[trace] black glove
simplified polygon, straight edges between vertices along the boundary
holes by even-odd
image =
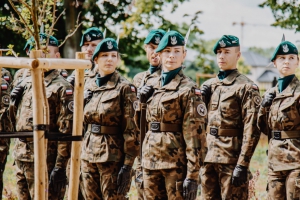
[[[122,165],[124,166],[120,169],[120,171],[118,175],[117,181],[118,189],[118,194],[123,194],[128,191],[126,191],[126,190],[131,181],[131,166],[126,165]]]
[[[62,188],[66,187],[67,176],[66,175],[66,170],[61,168],[57,168],[55,167],[52,171],[50,175],[49,184],[49,188],[52,188],[54,193],[60,193]]]
[[[206,104],[208,104],[210,100],[211,96],[211,86],[209,85],[202,85],[201,90],[201,94],[204,98]]]
[[[247,167],[242,166],[240,165],[236,165],[236,166],[233,172],[232,179],[232,184],[236,187],[238,187],[242,185],[247,182],[247,178],[248,174],[247,171]]]
[[[190,179],[186,178],[184,181],[183,186],[183,196],[185,200],[194,200],[196,199],[198,186],[197,181],[195,180]]]
[[[66,79],[73,87],[75,83],[75,73],[74,75],[71,75]]]
[[[147,101],[152,95],[154,91],[153,86],[144,85],[140,90],[140,102],[142,103],[146,103]]]
[[[276,97],[276,93],[275,92],[273,93],[266,93],[263,100],[262,101],[261,106],[263,107],[267,107],[271,106],[273,99]]]
[[[11,101],[15,101],[17,105],[18,100],[20,100],[24,91],[24,87],[20,85],[17,85],[12,91],[10,95],[11,95]]]
[[[92,91],[88,90],[85,90],[84,93],[84,100],[85,102],[89,101],[92,97],[93,94]]]

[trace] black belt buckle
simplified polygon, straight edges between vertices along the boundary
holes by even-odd
[[[274,139],[279,140],[281,139],[281,131],[273,131]]]
[[[101,125],[93,124],[91,126],[91,132],[94,133],[100,133],[101,131]]]
[[[218,137],[218,128],[210,128],[210,134],[216,137],[217,135]]]
[[[160,123],[158,122],[151,122],[150,125],[151,131],[155,132],[159,132],[160,130]]]

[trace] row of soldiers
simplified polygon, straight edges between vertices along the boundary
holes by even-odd
[[[283,40],[274,52],[272,59],[281,76],[276,86],[265,93],[262,101],[260,96],[258,86],[251,80],[237,71],[237,63],[241,55],[239,39],[231,35],[224,35],[215,43],[214,50],[220,70],[217,77],[208,80],[199,87],[185,75],[182,65],[186,56],[186,39],[177,31],[165,31],[158,29],[150,31],[144,42],[144,47],[149,64],[149,70],[136,74],[132,84],[116,71],[121,59],[117,41],[111,38],[105,38],[99,29],[92,27],[83,33],[80,45],[82,52],[86,52],[86,59],[93,61],[93,67],[85,71],[84,114],[84,136],[81,153],[80,199],[125,199],[130,186],[133,164],[136,158],[135,180],[139,199],[178,199],[195,200],[197,193],[198,185],[201,184],[201,199],[248,199],[248,182],[251,176],[249,165],[261,132],[269,136],[268,199],[300,199],[299,127],[299,81],[295,76],[295,71],[299,64],[298,51],[294,44]],[[7,72],[3,75],[1,87],[1,125],[2,131],[28,132],[33,130],[32,111],[32,81],[29,70],[19,70],[14,77],[14,82],[7,83],[12,80]],[[46,93],[49,105],[50,121],[49,131],[63,134],[71,133],[73,110],[73,86],[76,80],[73,72],[67,79],[65,70],[44,70]],[[47,163],[49,182],[49,199],[63,199],[67,182],[67,173],[71,143],[67,141],[48,141]],[[13,154],[16,167],[18,199],[34,199],[34,158],[32,138],[22,138],[15,139]],[[59,57],[58,42],[55,37],[40,34],[41,41],[50,40],[44,56],[55,58]],[[1,138],[3,153],[1,169],[3,173],[10,141]],[[34,46],[34,40],[29,40],[24,48],[28,53]]]

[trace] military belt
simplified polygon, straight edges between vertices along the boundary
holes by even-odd
[[[170,124],[158,122],[150,122],[149,125],[149,130],[151,130],[153,132],[182,132],[182,124]]]
[[[89,131],[96,134],[106,134],[113,135],[118,134],[120,133],[120,129],[119,127],[109,126],[104,126],[96,124],[88,124],[88,131]]]
[[[275,140],[287,139],[291,139],[300,138],[300,131],[272,131],[272,138],[277,139]]]
[[[208,133],[216,137],[219,136],[226,136],[233,137],[237,136],[242,135],[243,131],[242,129],[223,129],[209,126],[208,125],[206,130],[207,132]]]
[[[24,143],[29,142],[33,142],[34,139],[32,138],[20,138],[18,139],[22,142],[26,142]]]

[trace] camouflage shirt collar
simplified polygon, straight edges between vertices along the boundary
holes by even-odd
[[[154,87],[155,89],[168,90],[177,90],[179,85],[180,85],[182,79],[184,78],[183,69],[181,69],[175,77],[176,78],[174,78],[166,85],[162,87],[161,86],[161,76],[158,82]]]
[[[281,98],[286,97],[293,96],[294,92],[296,89],[300,84],[300,83],[299,79],[295,76],[287,87],[280,93],[279,92],[278,88],[278,84],[275,86],[276,96],[275,98]]]
[[[221,80],[217,77],[216,76],[216,81],[219,82],[221,82],[226,85],[231,85],[240,74],[237,69],[235,70],[228,75],[227,77],[222,80]]]
[[[120,73],[119,75],[118,71],[115,71],[113,75],[111,77],[107,82],[105,85],[98,87],[96,83],[96,76],[94,77],[94,81],[92,81],[92,86],[94,89],[95,90],[104,90],[111,89],[115,88],[117,84],[120,77]]]
[[[44,82],[46,87],[50,84],[51,84],[52,80],[54,80],[58,75],[59,77],[59,73],[58,70],[54,69],[56,70],[54,70],[44,78]]]

